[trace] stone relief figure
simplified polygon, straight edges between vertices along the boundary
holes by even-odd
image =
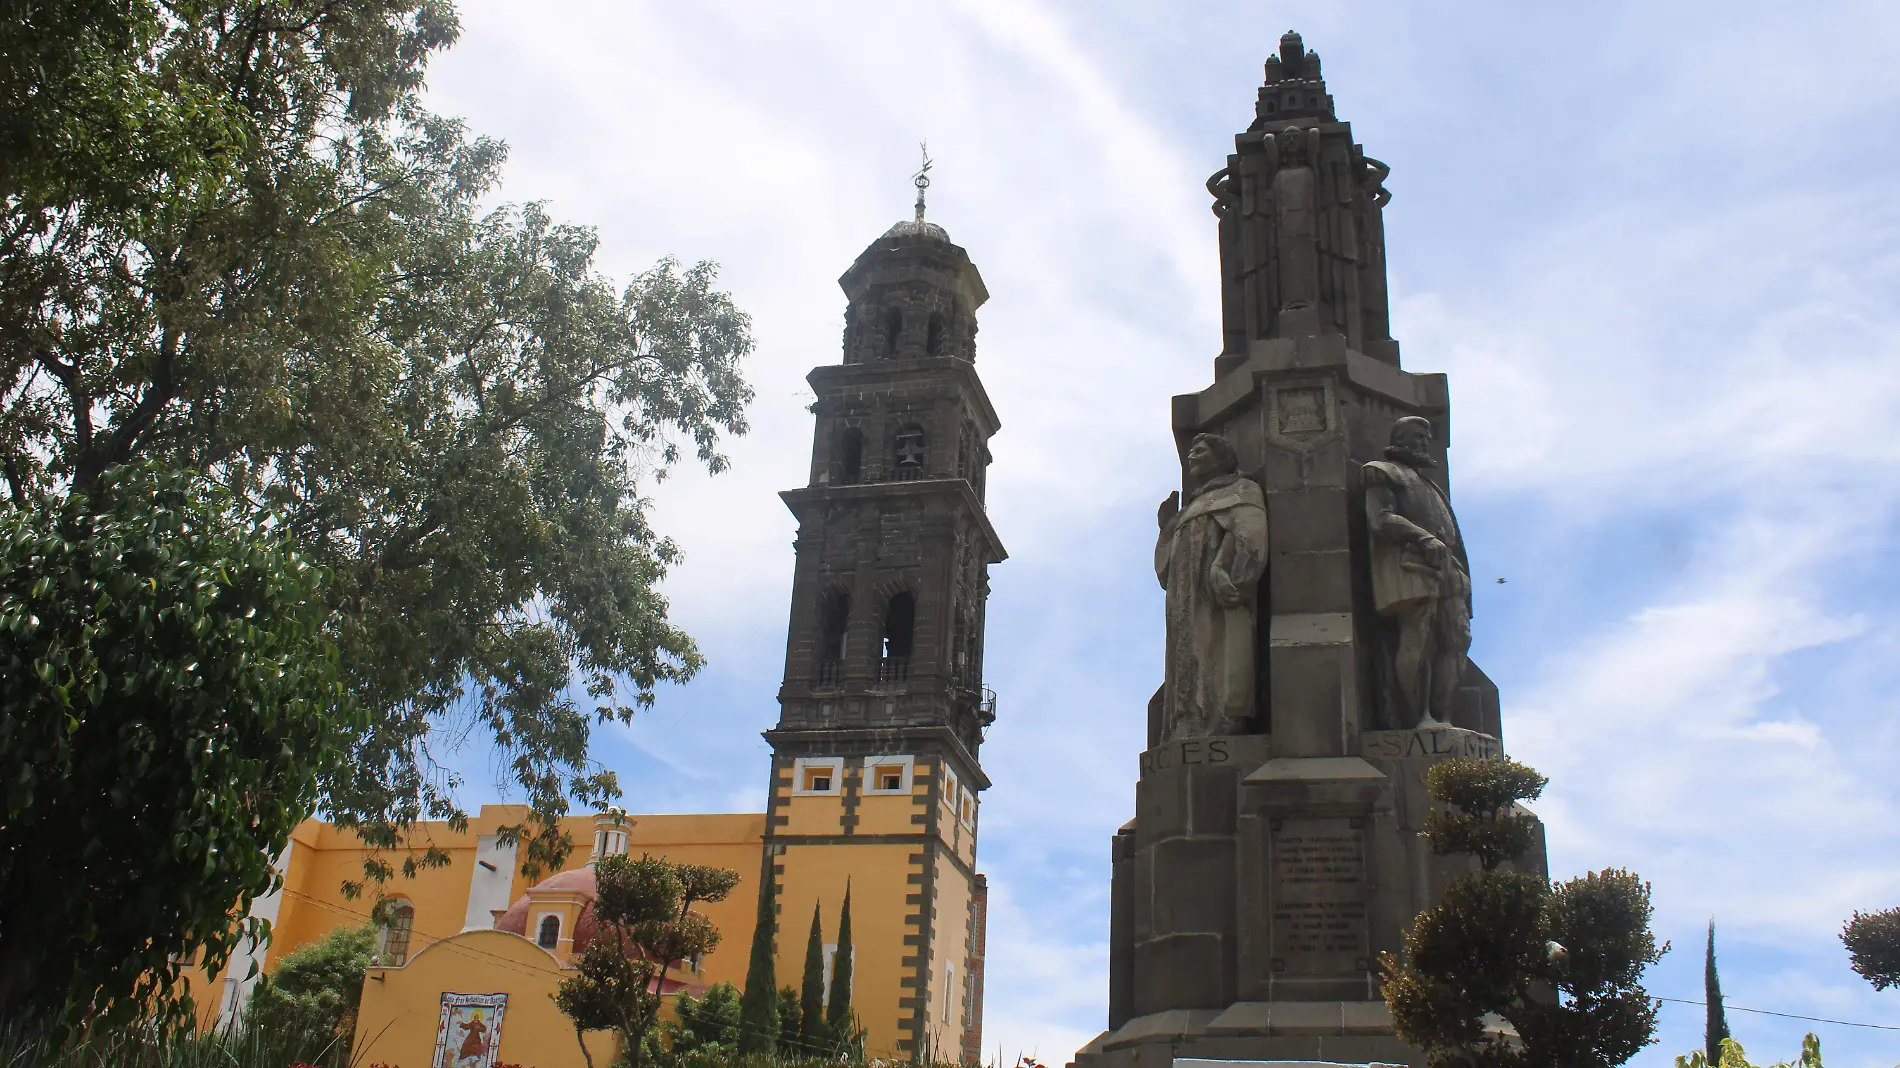
[[[1430,727],[1450,722],[1452,704],[1465,671],[1470,642],[1471,592],[1468,564],[1457,521],[1444,492],[1423,473],[1436,465],[1429,452],[1434,432],[1428,419],[1409,415],[1393,424],[1384,460],[1364,464],[1363,477],[1371,553],[1372,591],[1376,612],[1398,623],[1398,641],[1391,663],[1401,728]]]
[[[1155,553],[1156,572],[1166,594],[1166,651],[1161,740],[1244,731],[1254,712],[1256,586],[1266,565],[1267,529],[1264,495],[1258,484],[1237,474],[1238,458],[1231,444],[1219,435],[1200,434],[1187,452],[1188,499],[1184,508],[1178,491],[1162,502],[1158,514],[1159,533]]]

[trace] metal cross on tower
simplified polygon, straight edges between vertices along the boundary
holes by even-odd
[[[917,198],[915,204],[915,221],[920,224],[925,220],[925,193],[930,184],[928,174],[933,162],[928,155],[926,142],[920,142],[921,168],[913,175],[913,184],[917,190]]]

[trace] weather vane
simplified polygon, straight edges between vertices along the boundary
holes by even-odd
[[[917,198],[915,204],[915,221],[920,224],[925,220],[925,193],[930,184],[928,173],[932,165],[927,149],[927,142],[920,142],[921,168],[913,175],[913,184],[917,190]]]

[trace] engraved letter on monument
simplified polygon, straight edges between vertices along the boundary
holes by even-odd
[[[1365,970],[1368,955],[1365,866],[1360,821],[1346,818],[1287,818],[1273,830],[1273,970],[1281,974],[1332,975]]]

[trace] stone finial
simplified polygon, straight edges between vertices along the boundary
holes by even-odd
[[[1325,87],[1318,53],[1307,50],[1300,34],[1290,30],[1280,38],[1279,53],[1266,59],[1264,83],[1257,108],[1256,128],[1267,122],[1311,118],[1334,120],[1333,102]]]

